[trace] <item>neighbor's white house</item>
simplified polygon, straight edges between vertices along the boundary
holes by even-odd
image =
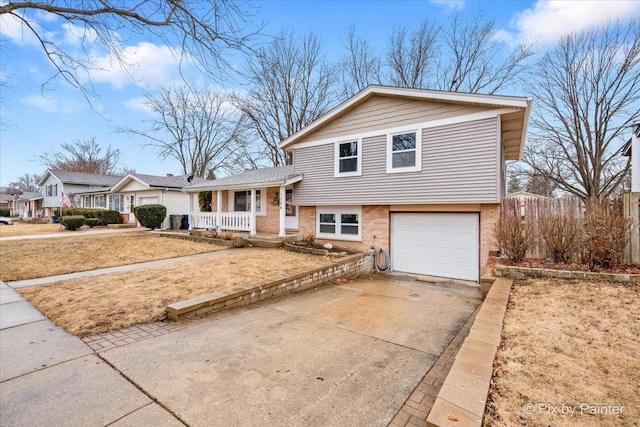
[[[41,208],[43,217],[51,217],[56,209],[60,209],[63,205],[61,199],[63,191],[74,203],[74,205],[79,206],[78,194],[89,191],[94,191],[102,189],[109,188],[122,178],[121,176],[83,173],[49,169],[43,175],[38,184],[41,189],[43,198]]]
[[[189,214],[190,198],[182,189],[192,183],[199,183],[206,180],[199,178],[191,178],[184,176],[176,176],[169,174],[161,176],[131,173],[121,177],[111,186],[78,193],[74,195],[78,206],[89,208],[101,208],[115,210],[121,214],[125,223],[136,223],[134,212],[135,206],[154,204],[161,204],[167,208],[167,214],[161,228],[171,228],[170,220],[171,216],[181,216]]]

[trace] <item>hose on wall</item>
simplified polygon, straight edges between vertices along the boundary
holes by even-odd
[[[376,248],[374,254],[374,265],[377,272],[381,272],[386,271],[390,268],[390,256],[387,250],[383,248]],[[383,255],[384,262],[381,265],[380,260],[380,255]]]

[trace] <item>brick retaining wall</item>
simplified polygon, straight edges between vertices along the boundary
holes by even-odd
[[[593,280],[599,280],[617,282],[640,283],[640,274],[619,274],[582,271],[558,270],[554,269],[536,268],[496,265],[494,269],[494,273],[496,277],[502,277],[512,279],[541,278],[561,278],[570,279]]]
[[[168,319],[178,321],[236,307],[248,305],[284,294],[297,292],[317,286],[329,283],[340,278],[354,277],[371,272],[373,268],[373,255],[360,253],[341,258],[324,264],[316,268],[302,269],[272,278],[260,280],[248,283],[242,286],[229,289],[171,304],[167,307]]]

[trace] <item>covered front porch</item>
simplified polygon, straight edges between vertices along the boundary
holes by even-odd
[[[241,174],[189,186],[185,189],[190,195],[189,229],[214,229],[220,231],[247,232],[253,238],[260,233],[287,237],[287,231],[297,230],[297,208],[294,203],[294,184],[302,179],[302,175],[294,175],[292,166],[279,167],[248,171]],[[199,193],[211,191],[211,211],[200,211]]]

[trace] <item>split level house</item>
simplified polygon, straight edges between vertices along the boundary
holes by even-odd
[[[277,233],[281,236],[294,232],[305,237],[314,236],[316,241],[359,250],[381,247],[390,253],[392,269],[397,271],[477,281],[490,255],[498,250],[493,234],[493,227],[499,217],[500,203],[505,194],[505,160],[519,160],[523,148],[532,98],[458,93],[379,86],[369,86],[279,144],[292,158],[292,165],[257,170],[188,186],[185,190],[191,194],[190,227],[241,230],[251,233]],[[198,212],[196,194],[200,191],[212,191],[212,212]]]

